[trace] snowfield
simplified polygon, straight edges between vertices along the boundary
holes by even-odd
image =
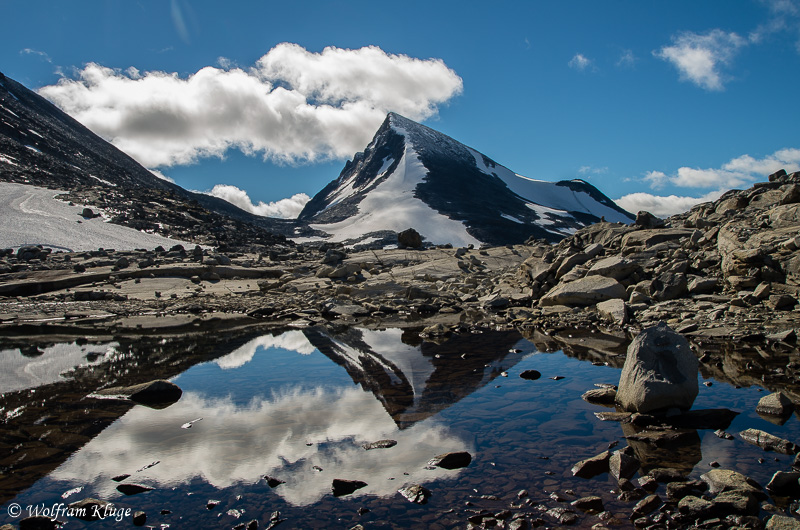
[[[0,182],[0,248],[18,248],[25,245],[39,245],[56,250],[73,251],[95,250],[102,248],[121,250],[132,250],[138,248],[152,249],[158,246],[169,248],[174,245],[181,244],[188,248],[194,247],[193,243],[170,239],[157,235],[144,233],[131,228],[104,222],[102,218],[85,219],[80,215],[85,205],[71,206],[67,203],[53,198],[63,192],[21,184]]]

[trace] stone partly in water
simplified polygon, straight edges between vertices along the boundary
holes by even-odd
[[[441,454],[428,461],[428,466],[440,467],[446,469],[457,469],[467,467],[471,462],[472,458],[469,452],[450,452],[452,453]]]
[[[431,494],[430,490],[417,484],[410,484],[398,490],[399,493],[410,502],[418,504],[426,504]]]
[[[398,444],[396,440],[387,439],[383,439],[374,442],[370,442],[362,444],[362,448],[366,450],[379,449],[384,449],[393,447]]]
[[[662,322],[655,326],[644,330],[630,345],[620,378],[616,400],[621,407],[629,411],[648,412],[673,408],[690,409],[698,393],[698,362],[687,340]]]
[[[611,454],[609,451],[604,451],[603,453],[581,461],[575,464],[571,470],[573,475],[582,478],[591,478],[593,477],[609,471],[609,462]]]
[[[701,480],[707,484],[709,488],[709,492],[713,495],[726,491],[738,490],[751,492],[760,497],[766,498],[761,487],[756,481],[738,472],[721,468],[719,469],[713,469],[700,476]]]
[[[124,494],[129,496],[147,492],[153,490],[153,488],[146,486],[138,484],[128,483],[118,485],[116,489],[120,492]]]
[[[747,442],[758,446],[767,451],[772,451],[789,455],[797,454],[800,450],[797,445],[787,440],[778,437],[758,429],[750,428],[740,432],[739,434],[742,439]]]
[[[351,494],[358,489],[365,487],[368,483],[356,480],[333,479],[332,486],[332,494],[337,497]]]
[[[794,404],[781,392],[774,392],[760,399],[756,408],[756,413],[773,416],[788,416],[794,411]]]
[[[96,395],[107,397],[117,397],[126,398],[137,403],[146,404],[156,404],[173,403],[179,400],[182,394],[182,390],[175,384],[165,380],[156,380],[127,387],[116,387],[104,389],[97,392]]]

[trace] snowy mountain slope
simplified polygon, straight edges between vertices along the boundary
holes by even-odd
[[[401,231],[412,226],[433,244],[450,243],[455,245],[486,244],[494,245],[522,242],[532,236],[556,242],[581,227],[604,218],[612,222],[630,222],[632,217],[591,185],[581,180],[564,181],[555,183],[529,179],[516,174],[482,154],[441,133],[391,112],[367,148],[348,162],[338,178],[327,186],[310,201],[300,215],[300,219],[310,222],[312,227],[330,234],[333,241],[353,240],[368,234],[381,231]]]
[[[217,224],[224,223],[224,218],[232,218],[274,233],[294,235],[300,229],[297,222],[261,217],[247,212],[219,198],[186,190],[175,184],[157,177],[129,156],[98,136],[44,98],[0,72],[0,181],[9,182],[60,190],[95,189],[102,195],[114,194],[133,202],[140,202],[142,195],[166,195],[185,205],[196,202],[219,217]],[[107,204],[92,204],[97,207],[107,207]]]

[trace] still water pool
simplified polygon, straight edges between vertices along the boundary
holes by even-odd
[[[110,501],[116,510],[145,511],[148,526],[159,528],[229,528],[256,520],[260,529],[279,523],[282,528],[438,528],[466,527],[468,518],[482,512],[524,514],[528,520],[556,524],[546,510],[560,506],[578,513],[577,526],[589,527],[602,519],[571,508],[568,502],[587,495],[601,496],[608,516],[617,517],[620,527],[629,527],[632,503],[619,501],[617,483],[606,474],[588,480],[573,477],[570,470],[577,461],[598,454],[613,444],[628,445],[620,423],[600,421],[594,413],[612,410],[582,401],[581,395],[598,383],[618,383],[620,368],[567,356],[562,352],[543,353],[515,331],[457,335],[440,344],[422,341],[416,333],[397,329],[378,330],[309,328],[280,334],[250,335],[230,342],[221,336],[204,336],[201,342],[215,346],[190,364],[174,345],[166,357],[145,342],[62,343],[57,355],[42,347],[38,355],[15,348],[0,348],[0,363],[30,377],[2,380],[2,452],[0,479],[4,493],[0,522],[16,524],[32,510],[48,508],[90,497]],[[788,470],[793,458],[763,451],[738,439],[721,439],[710,429],[700,429],[674,449],[635,447],[638,457],[651,467],[679,467],[696,479],[713,464],[743,472],[764,485],[776,470]],[[742,388],[703,377],[694,409],[726,407],[739,413],[727,430],[733,434],[752,426],[791,440],[800,440],[800,424],[795,417],[780,426],[755,415],[756,402],[766,393],[758,385]],[[85,397],[92,384],[104,386],[115,370],[139,376],[158,364],[184,392],[179,401],[161,410]],[[435,455],[459,451],[470,452],[473,460],[467,468],[449,470],[426,465]],[[89,522],[60,514],[66,528],[114,528],[132,526],[130,517]],[[48,444],[48,425],[58,425],[60,435],[83,436],[72,450],[47,452],[59,443]],[[422,485],[432,493],[426,504],[412,504],[397,491],[408,484]],[[330,491],[333,479],[357,480],[367,484],[350,495],[334,497]],[[140,484],[152,490],[127,496],[116,489],[122,483]],[[393,447],[365,450],[362,445],[381,440],[397,441]],[[538,380],[519,377],[527,369],[542,373]],[[21,507],[23,514],[14,518],[12,504]],[[22,394],[39,405],[18,400]],[[81,428],[69,430],[70,420]],[[31,374],[44,373],[39,382]]]

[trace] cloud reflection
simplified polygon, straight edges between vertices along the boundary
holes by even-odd
[[[425,470],[425,463],[434,455],[451,451],[470,451],[468,444],[434,421],[423,421],[401,432],[381,405],[372,395],[357,388],[317,388],[310,390],[295,390],[266,399],[255,400],[245,407],[236,406],[230,398],[208,399],[196,393],[188,393],[175,405],[159,411],[136,407],[97,437],[52,474],[53,479],[90,485],[105,499],[119,496],[111,477],[121,473],[132,473],[130,480],[161,488],[174,487],[200,479],[220,489],[239,483],[255,483],[266,473],[287,482],[274,491],[293,505],[309,505],[329,493],[333,478],[356,479],[369,483],[355,495],[393,495],[404,482],[424,482],[458,473],[441,469]],[[365,451],[360,444],[386,438],[398,440],[397,446],[389,449]],[[158,459],[160,464],[139,473],[133,471]],[[188,430],[179,427],[187,421],[203,417]]]

